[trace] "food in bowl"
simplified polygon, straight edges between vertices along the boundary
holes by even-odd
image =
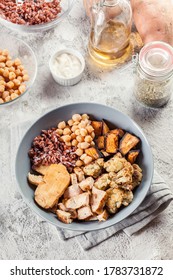
[[[35,200],[38,205],[56,214],[59,220],[67,224],[77,220],[84,221],[105,221],[110,217],[115,214],[124,206],[128,206],[133,200],[133,192],[141,183],[143,174],[142,170],[136,162],[138,156],[141,150],[137,149],[140,142],[140,138],[133,134],[116,127],[110,128],[106,121],[91,120],[88,114],[75,114],[67,121],[62,121],[58,123],[57,128],[53,128],[46,130],[42,130],[41,135],[34,138],[29,154],[32,166],[32,170],[28,175],[28,179],[31,184],[36,186],[35,195]],[[34,170],[38,173],[33,173]]]
[[[25,82],[29,80],[28,72],[22,64],[21,60],[18,58],[12,59],[8,50],[6,49],[1,50],[0,48],[0,104],[2,104],[6,102],[8,102],[17,98],[26,91],[26,86]]]
[[[16,3],[16,0],[1,0],[0,7],[0,15],[5,19],[11,22],[16,24],[33,25],[46,23],[51,21],[57,18],[58,15],[61,11],[60,1],[58,0],[50,0],[52,1],[44,0],[25,0],[19,4]]]

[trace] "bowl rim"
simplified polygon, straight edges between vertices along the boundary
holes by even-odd
[[[154,162],[151,147],[143,131],[140,127],[134,120],[124,113],[113,107],[105,105],[99,103],[89,102],[79,102],[75,103],[72,103],[61,106],[59,106],[53,109],[51,109],[47,112],[43,114],[34,121],[23,135],[18,146],[15,162],[15,179],[17,183],[17,187],[21,195],[26,203],[31,209],[34,213],[38,215],[43,220],[59,228],[67,230],[86,232],[89,231],[93,231],[103,229],[105,229],[111,226],[113,226],[127,218],[139,207],[145,198],[151,186],[153,178],[154,172]],[[17,178],[17,160],[20,149],[21,144],[28,133],[35,125],[41,119],[54,112],[59,109],[63,109],[72,106],[87,105],[85,104],[89,105],[98,106],[98,105],[104,108],[115,110],[117,113],[126,117],[128,121],[132,122],[135,127],[139,130],[143,137],[147,146],[150,156],[151,172],[148,184],[145,190],[143,197],[140,198],[131,210],[125,217],[117,219],[116,223],[111,223],[111,219],[109,219],[102,223],[98,228],[97,224],[96,223],[94,227],[94,222],[92,222],[92,228],[85,229],[81,229],[79,223],[79,227],[74,227],[73,225],[73,221],[71,224],[67,224],[61,223],[61,226],[52,221],[51,221],[47,218],[42,216],[42,214],[38,211],[39,207],[38,205],[36,208],[33,207],[31,202],[23,193]],[[84,224],[83,222],[82,225]]]
[[[11,35],[9,36],[7,36],[13,38],[13,40],[19,41],[19,42],[27,47],[30,51],[33,57],[35,65],[35,72],[30,85],[25,91],[25,92],[20,95],[16,98],[7,102],[1,103],[0,106],[5,107],[5,106],[15,102],[20,98],[24,96],[29,90],[30,92],[30,90],[34,83],[35,82],[38,71],[38,64],[35,53],[34,52],[30,46],[24,41],[21,39],[19,39]],[[5,36],[5,34],[0,35],[3,36]]]
[[[64,48],[57,50],[50,58],[49,63],[49,67],[52,74],[53,75],[56,77],[61,79],[62,80],[67,81],[71,81],[75,78],[79,77],[84,71],[85,67],[85,60],[83,56],[78,50],[71,48]],[[66,54],[64,53],[71,54],[77,58],[78,58],[81,64],[81,69],[79,73],[71,78],[63,77],[60,76],[56,74],[56,73],[53,68],[53,63],[55,60],[56,56],[58,56],[62,54]]]
[[[66,17],[70,12],[72,8],[75,1],[76,0],[68,0],[69,2],[69,6],[67,10],[66,10],[55,19],[51,21],[46,23],[33,25],[29,25],[25,24],[25,25],[13,23],[12,22],[7,20],[0,16],[0,23],[1,23],[5,26],[11,29],[21,32],[28,33],[26,32],[30,33],[44,31],[48,30],[54,27]]]

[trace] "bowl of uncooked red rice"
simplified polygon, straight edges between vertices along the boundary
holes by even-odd
[[[71,10],[73,6],[74,0],[23,0],[25,1],[18,0],[18,4],[16,4],[16,0],[0,0],[0,23],[8,28],[21,32],[25,32],[30,33],[44,31],[54,28],[57,25],[68,15]]]

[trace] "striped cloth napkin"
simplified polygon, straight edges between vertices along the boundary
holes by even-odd
[[[130,236],[142,229],[163,211],[165,210],[173,199],[173,195],[170,189],[159,175],[155,170],[152,184],[150,189],[146,197],[142,203],[129,217],[118,223],[110,227],[96,231],[86,232],[75,232],[68,230],[57,228],[57,232],[60,238],[64,241],[70,238],[75,238],[83,249],[87,250],[95,246],[114,235],[118,232],[122,230],[128,235]],[[13,147],[14,154],[13,161],[14,164],[14,159],[20,140],[27,129],[30,125],[32,121],[28,121],[19,124],[15,127],[11,127],[11,144]]]

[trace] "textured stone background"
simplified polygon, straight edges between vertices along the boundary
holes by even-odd
[[[164,108],[157,110],[146,109],[137,104],[133,96],[133,69],[130,67],[116,71],[108,72],[95,68],[87,56],[87,46],[89,30],[89,23],[86,17],[80,0],[77,0],[73,9],[70,14],[58,27],[44,34],[31,34],[27,35],[23,34],[16,34],[4,27],[0,26],[0,33],[11,34],[16,35],[28,43],[33,49],[36,54],[38,61],[38,75],[32,91],[23,100],[9,107],[0,109],[0,172],[1,176],[0,183],[0,259],[173,259],[173,204],[171,204],[167,210],[140,232],[131,237],[126,236],[124,233],[119,233],[96,247],[86,252],[82,251],[75,239],[64,242],[60,241],[55,227],[41,221],[28,207],[23,200],[18,192],[14,182],[11,169],[11,157],[14,152],[13,141],[13,136],[10,132],[11,127],[24,120],[35,119],[43,112],[61,105],[70,103],[83,101],[98,102],[109,105],[118,109],[132,117],[143,129],[152,147],[155,163],[155,167],[163,177],[173,191],[173,100]],[[51,77],[48,65],[49,58],[55,51],[62,47],[70,47],[78,49],[86,58],[86,68],[82,81],[77,85],[73,87],[62,87],[56,84]]]

